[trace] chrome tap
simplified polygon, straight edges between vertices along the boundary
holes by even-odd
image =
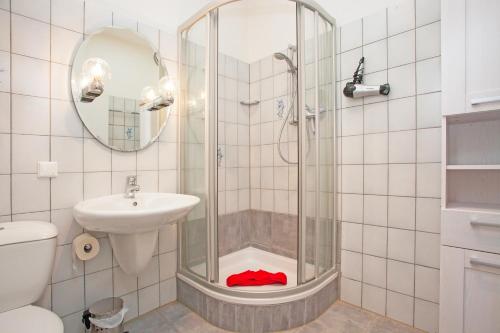
[[[126,187],[125,196],[127,198],[135,198],[135,196],[136,192],[140,191],[140,187],[137,183],[137,177],[135,176],[127,176],[127,183]]]

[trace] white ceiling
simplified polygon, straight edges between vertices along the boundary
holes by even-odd
[[[143,22],[149,22],[155,26],[159,26],[168,31],[175,32],[178,28],[176,27],[212,0],[108,0],[89,0],[107,3],[113,7],[121,9],[123,13],[136,18]],[[345,23],[370,14],[397,3],[402,0],[315,0],[337,20],[337,25],[340,26]]]

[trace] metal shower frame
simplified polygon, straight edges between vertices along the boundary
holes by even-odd
[[[276,296],[287,296],[310,289],[324,282],[337,273],[337,197],[336,116],[335,74],[332,74],[332,105],[333,119],[332,140],[333,190],[333,196],[332,261],[332,267],[325,272],[319,274],[319,204],[319,183],[316,187],[315,246],[315,269],[314,278],[308,281],[305,274],[306,246],[306,202],[303,198],[305,192],[306,178],[304,172],[306,165],[304,154],[306,147],[306,131],[303,113],[306,107],[304,95],[305,91],[305,19],[304,8],[314,12],[315,82],[315,107],[316,119],[319,119],[319,58],[318,25],[320,16],[332,26],[332,72],[336,67],[335,36],[336,20],[313,0],[285,0],[296,3],[298,66],[297,88],[301,94],[297,93],[298,116],[299,121],[298,132],[299,141],[298,150],[298,177],[299,181],[298,202],[298,214],[299,218],[298,233],[297,287],[274,291],[257,292],[245,292],[221,288],[215,284],[219,277],[218,267],[217,206],[217,157],[218,75],[218,39],[219,7],[243,0],[215,0],[204,7],[178,27],[178,62],[182,61],[182,34],[202,19],[207,18],[207,45],[205,57],[205,86],[209,88],[205,104],[205,112],[207,116],[205,122],[205,168],[205,187],[207,231],[207,240],[206,277],[204,278],[182,267],[182,222],[179,222],[178,233],[180,244],[178,248],[178,276],[184,280],[191,280],[209,289],[231,296],[254,298],[270,298]],[[316,176],[319,180],[319,135],[316,135]],[[182,149],[178,148],[178,169],[181,173],[183,169]],[[178,143],[182,145],[181,136],[182,118],[179,113]],[[183,177],[178,177],[178,188],[180,193],[184,193]],[[184,109],[182,98],[178,98],[179,110]],[[179,82],[181,79],[182,64],[178,64]],[[319,133],[319,121],[316,121],[316,133]]]

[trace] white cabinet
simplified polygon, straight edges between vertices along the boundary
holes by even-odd
[[[500,11],[500,0],[442,0],[442,68],[443,114],[448,115],[467,112],[496,110],[500,109],[500,20],[498,19]]]
[[[441,274],[440,303],[440,333],[500,333],[500,255],[445,246],[441,246]]]

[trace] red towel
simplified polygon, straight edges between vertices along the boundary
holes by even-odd
[[[275,284],[280,284],[287,285],[287,277],[284,273],[280,272],[276,273],[271,273],[263,270],[253,271],[249,270],[244,272],[237,274],[232,275],[227,278],[226,282],[228,287],[237,286],[255,286]]]

